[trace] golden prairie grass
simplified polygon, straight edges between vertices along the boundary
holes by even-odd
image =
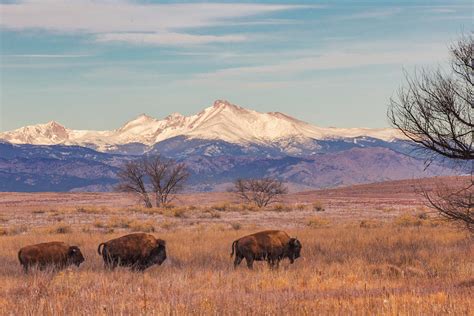
[[[307,226],[311,227],[312,228],[320,228],[329,226],[331,223],[331,221],[329,219],[321,217],[322,216],[313,216],[307,219]]]
[[[367,229],[358,225],[338,225],[334,223],[325,229],[295,228],[287,231],[303,243],[302,256],[292,266],[285,260],[277,271],[271,271],[264,262],[256,263],[254,271],[247,271],[244,263],[234,272],[230,255],[232,241],[241,236],[256,231],[240,227],[238,231],[222,224],[216,225],[199,224],[196,230],[173,227],[153,234],[167,241],[168,258],[162,266],[150,268],[143,273],[134,273],[124,268],[106,272],[96,250],[99,243],[123,234],[80,233],[77,229],[68,234],[47,234],[28,232],[13,236],[0,236],[0,314],[47,314],[78,315],[107,314],[246,315],[250,314],[281,315],[345,314],[368,315],[425,315],[440,314],[469,315],[473,309],[472,297],[474,282],[474,241],[463,233],[448,227],[389,225]],[[80,247],[87,261],[79,268],[74,267],[58,273],[48,272],[34,272],[25,276],[17,261],[17,250],[28,244],[53,240],[61,240]]]
[[[134,218],[130,218],[125,216],[113,216],[106,220],[97,220],[92,224],[97,228],[104,229],[114,231],[112,230],[116,228],[127,229],[134,232],[140,231],[145,232],[154,232],[155,228],[156,222],[152,220],[139,220]]]

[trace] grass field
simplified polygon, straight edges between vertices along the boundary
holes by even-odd
[[[444,223],[428,212],[416,198],[399,194],[398,202],[385,196],[371,196],[364,190],[364,198],[352,194],[351,199],[336,195],[319,202],[312,198],[304,200],[291,197],[290,202],[262,211],[237,204],[218,202],[223,196],[197,207],[187,202],[169,209],[146,210],[123,202],[115,206],[93,205],[89,199],[75,207],[56,200],[70,200],[59,195],[48,201],[45,195],[22,195],[26,207],[22,209],[12,196],[0,195],[0,242],[0,314],[21,315],[89,315],[94,314],[143,315],[235,315],[248,314],[283,315],[345,314],[360,315],[472,315],[474,291],[474,239],[458,228]],[[232,241],[243,235],[267,228],[282,228],[303,242],[302,256],[292,266],[285,260],[279,270],[271,271],[264,262],[256,262],[254,271],[247,270],[244,261],[235,272],[230,255]],[[125,269],[106,271],[96,249],[99,243],[133,231],[146,231],[166,240],[168,258],[162,266],[150,268],[143,273],[135,273]],[[79,245],[87,261],[79,268],[72,267],[58,273],[47,271],[24,274],[17,260],[17,250],[25,245],[52,240],[58,240]]]
[[[167,240],[168,258],[162,266],[151,268],[144,273],[136,273],[123,269],[105,271],[96,250],[98,243],[121,234],[79,233],[38,235],[26,234],[0,237],[0,273],[2,280],[0,287],[0,314],[41,314],[45,315],[98,314],[232,314],[313,314],[317,311],[323,314],[402,314],[406,315],[435,314],[472,315],[474,290],[473,267],[473,242],[464,235],[446,227],[396,227],[363,228],[355,226],[333,227],[314,229],[310,228],[291,230],[303,243],[303,256],[292,265],[286,261],[278,271],[271,271],[263,262],[257,263],[255,271],[248,271],[244,264],[234,272],[229,254],[231,242],[239,236],[251,232],[246,230],[230,230],[212,226],[193,231],[179,230],[155,234]],[[61,240],[80,245],[87,261],[79,268],[73,267],[59,273],[39,272],[24,275],[17,261],[17,250],[24,245],[46,240]]]

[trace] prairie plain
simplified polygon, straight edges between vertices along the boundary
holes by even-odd
[[[281,202],[262,210],[241,203],[231,193],[182,194],[166,208],[144,209],[133,196],[114,193],[0,193],[0,314],[88,315],[94,314],[147,315],[231,315],[254,314],[277,315],[350,314],[408,315],[433,314],[472,315],[474,290],[474,240],[466,232],[440,219],[424,205],[422,197],[415,191],[421,186],[434,187],[433,180],[397,181],[335,189],[295,193],[284,196]],[[264,229],[283,229],[303,243],[302,256],[292,266],[285,260],[278,270],[270,270],[264,262],[255,263],[255,271],[248,271],[244,263],[235,271],[230,256],[232,241],[244,235]],[[128,233],[138,231],[147,232],[166,240],[168,257],[162,266],[155,266],[140,274],[121,268],[114,271],[106,271],[96,249],[99,243]],[[17,251],[25,245],[52,240],[63,241],[80,246],[86,260],[79,268],[71,267],[60,272],[38,271],[25,275],[18,262]],[[458,178],[443,178],[443,183],[455,183],[465,180]]]

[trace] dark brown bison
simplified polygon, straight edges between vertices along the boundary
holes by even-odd
[[[248,268],[252,270],[254,261],[267,261],[271,268],[278,267],[280,261],[285,258],[289,258],[291,264],[296,258],[300,257],[300,253],[302,246],[299,240],[292,238],[284,231],[272,230],[268,230],[245,236],[233,242],[231,257],[235,254],[234,267],[235,268],[239,265],[243,258],[245,258]]]
[[[54,269],[61,269],[73,264],[79,266],[85,260],[80,250],[77,246],[71,246],[63,242],[48,242],[28,246],[21,248],[18,253],[18,258],[26,273],[30,267],[36,266],[42,270],[48,267],[52,267]]]
[[[98,254],[103,256],[104,263],[107,268],[113,269],[117,266],[127,266],[133,268],[131,269],[142,271],[155,264],[161,265],[166,260],[166,253],[165,240],[157,239],[152,235],[143,233],[134,233],[110,240],[104,243],[99,244],[98,249]]]

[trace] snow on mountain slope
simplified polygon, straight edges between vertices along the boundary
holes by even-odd
[[[361,137],[365,136],[388,141],[403,138],[395,129],[339,128],[321,128],[296,119],[278,112],[262,113],[237,106],[222,100],[216,100],[214,105],[205,109],[197,114],[187,117],[177,113],[172,114],[162,120],[158,120],[143,114],[118,129],[110,131],[93,131],[68,129],[55,122],[23,127],[16,130],[0,133],[0,138],[9,142],[19,144],[51,145],[56,144],[91,146],[104,151],[112,149],[116,146],[132,143],[140,143],[150,146],[161,141],[178,136],[183,136],[196,139],[215,139],[237,144],[255,143],[262,144],[281,143],[290,138],[302,142],[308,139],[325,139]]]

